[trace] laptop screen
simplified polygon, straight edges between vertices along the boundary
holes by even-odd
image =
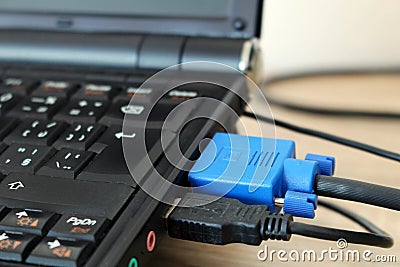
[[[38,1],[26,0],[0,0],[0,27],[59,30],[82,31],[109,31],[155,33],[186,35],[207,35],[211,36],[247,38],[258,35],[259,27],[259,14],[262,1],[258,0],[135,0],[70,0],[66,1],[58,0],[42,0]]]

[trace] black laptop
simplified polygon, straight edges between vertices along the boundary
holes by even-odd
[[[242,72],[248,72],[253,66],[257,39],[260,33],[262,0],[121,0],[115,1],[97,0],[41,1],[19,0],[1,0],[0,5],[0,254],[0,266],[144,266],[157,247],[164,233],[163,215],[170,206],[148,195],[140,186],[156,171],[167,181],[185,185],[185,173],[169,161],[160,145],[161,128],[169,112],[181,103],[201,96],[213,98],[230,106],[238,115],[244,108],[243,100],[219,86],[194,83],[174,88],[162,88],[166,81],[158,81],[161,86],[140,86],[150,77],[164,68],[175,66],[176,73],[185,73],[186,77],[216,74],[213,69],[197,68],[190,64],[179,64],[196,61],[211,61],[227,65]],[[229,130],[213,120],[199,118],[184,124],[176,119],[176,128],[170,130],[171,140],[179,139],[179,148],[187,158],[196,158],[200,140],[221,130],[234,131],[234,119],[221,113],[219,119],[232,126]],[[132,168],[146,156],[137,151],[128,169],[122,145],[123,138],[130,139],[130,150],[135,151],[136,142],[144,142],[154,169],[144,171],[133,180]],[[126,115],[134,117],[131,132],[127,133],[122,130]],[[146,119],[141,115],[144,110],[150,110]],[[154,106],[154,98],[161,95]]]

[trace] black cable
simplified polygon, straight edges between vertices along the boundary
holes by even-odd
[[[318,206],[322,206],[333,211],[338,213],[358,224],[365,229],[373,233],[377,233],[379,234],[386,235],[387,233],[385,232],[370,221],[367,219],[351,211],[341,207],[341,206],[319,199],[318,202]]]
[[[393,246],[393,239],[383,232],[377,231],[373,233],[360,232],[316,226],[297,222],[293,222],[293,217],[289,214],[282,214],[269,211],[268,206],[260,205],[246,205],[235,199],[225,198],[218,198],[196,193],[187,193],[179,203],[180,207],[172,207],[170,211],[165,215],[168,233],[170,237],[199,242],[222,245],[230,243],[243,243],[251,245],[259,245],[261,241],[270,239],[277,240],[289,241],[292,234],[296,234],[309,237],[328,240],[337,240],[344,238],[347,242],[382,247],[387,248]]]
[[[393,243],[393,239],[384,231],[367,219],[357,214],[338,205],[319,199],[318,201],[318,205],[329,209],[342,215],[355,222],[368,231],[375,234],[379,236],[381,236],[382,240],[378,242],[381,243],[385,243],[389,248]]]
[[[400,191],[399,189],[382,186],[354,180],[321,175],[317,175],[314,184],[314,190],[317,195],[322,196],[341,199],[345,200],[354,201],[400,211]]]
[[[270,97],[268,99],[268,103],[274,105],[287,109],[294,111],[320,115],[331,116],[365,117],[369,118],[400,119],[400,114],[398,113],[383,112],[365,111],[358,110],[336,109],[330,109],[313,107],[309,106],[305,106],[300,104],[295,104],[277,100]]]
[[[330,109],[311,107],[298,104],[284,102],[268,97],[268,102],[271,104],[295,111],[297,111],[321,115],[334,116],[365,117],[372,118],[400,119],[400,113],[381,112],[354,110],[340,109]],[[398,76],[400,72],[400,67],[394,68],[366,69],[353,70],[355,69],[345,70],[329,70],[314,72],[307,72],[277,76],[264,81],[263,87],[267,88],[273,84],[290,80],[305,78],[322,77],[358,75],[373,75],[377,74],[394,75]]]
[[[400,162],[400,154],[390,151],[386,150],[366,144],[356,141],[348,139],[323,132],[299,126],[282,121],[275,119],[276,120],[246,111],[243,114],[243,115],[254,119],[269,123],[275,123],[275,125],[284,128],[301,133],[331,141],[340,144],[350,147],[379,156],[385,158]]]
[[[365,218],[356,214],[351,211],[329,202],[321,200],[318,200],[318,205],[339,213],[360,225],[371,233],[365,233],[346,230],[325,227],[306,224],[298,222],[292,222],[290,225],[290,231],[291,233],[313,238],[336,241],[342,238],[345,238],[347,242],[388,248],[393,245],[393,240],[387,233]]]
[[[350,230],[337,229],[307,224],[299,222],[292,222],[289,229],[291,234],[295,234],[313,238],[336,241],[343,238],[349,243],[364,244],[364,245],[377,246],[385,248],[390,248],[393,244],[393,239],[389,236],[376,233],[372,233],[349,231]]]

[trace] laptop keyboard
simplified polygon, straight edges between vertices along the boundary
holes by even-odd
[[[80,266],[85,262],[116,220],[126,204],[133,199],[137,188],[125,163],[121,144],[122,132],[122,122],[125,114],[136,116],[133,122],[137,121],[138,129],[135,135],[138,142],[144,138],[139,126],[144,124],[143,111],[150,107],[154,93],[150,88],[140,88],[130,85],[120,85],[57,80],[35,80],[31,78],[8,77],[3,78],[0,89],[0,260],[42,265],[61,266]],[[199,92],[194,91],[183,94],[176,90],[164,96],[150,116],[146,133],[146,142],[149,151],[156,146],[160,136],[162,123],[172,108],[186,99],[200,96]],[[182,114],[183,117],[177,117],[172,132],[178,128],[188,114]],[[135,93],[137,101],[133,105],[128,103]],[[222,98],[210,91],[207,96]],[[137,162],[145,155],[137,155]]]

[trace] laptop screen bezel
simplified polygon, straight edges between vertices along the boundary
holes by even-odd
[[[188,36],[200,36],[226,38],[245,39],[260,36],[262,7],[264,1],[260,0],[231,0],[228,17],[221,18],[212,18],[177,16],[173,17],[141,16],[128,16],[81,14],[74,14],[26,12],[0,12],[0,30],[33,30],[78,32],[113,33],[125,33],[154,34]]]

